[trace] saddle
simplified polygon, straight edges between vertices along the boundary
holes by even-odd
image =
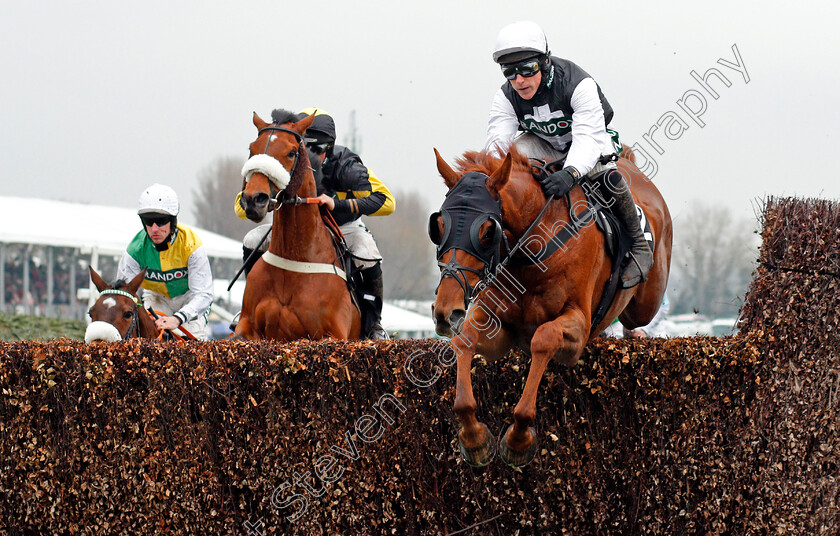
[[[584,188],[584,192],[587,202],[587,208],[578,215],[572,214],[570,190],[564,194],[570,209],[569,221],[572,228],[565,227],[549,241],[548,245],[536,260],[545,260],[579,231],[594,219],[597,228],[603,233],[606,253],[611,262],[612,268],[599,303],[592,315],[590,331],[590,336],[604,318],[620,287],[622,271],[630,260],[628,253],[632,244],[632,239],[629,233],[612,212],[608,206],[603,206],[588,189]],[[531,158],[534,179],[538,181],[562,167],[564,159],[551,162],[546,162]],[[635,206],[640,219],[640,224],[652,252],[654,245],[650,225],[641,207]],[[613,161],[618,157],[604,156],[602,163]],[[590,178],[583,177],[582,181],[596,182],[598,175]]]
[[[354,259],[363,260],[371,260],[358,257],[351,252],[348,247],[339,227],[328,211],[322,209],[322,217],[331,234],[332,240],[337,256],[341,261],[344,270],[347,276],[346,281],[347,288],[350,293],[352,302],[361,315],[361,337],[364,338],[365,334],[371,333],[372,329],[378,318],[376,312],[370,310],[369,301],[364,299],[364,283],[362,279],[362,269],[355,266]]]

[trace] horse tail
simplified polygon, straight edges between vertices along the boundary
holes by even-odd
[[[624,158],[630,161],[635,165],[637,165],[636,158],[635,154],[631,148],[625,144],[621,144],[622,150],[620,154],[622,158]]]

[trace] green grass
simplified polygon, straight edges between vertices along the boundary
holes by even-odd
[[[0,313],[0,340],[8,341],[27,340],[49,340],[64,337],[83,340],[86,326],[85,321],[21,315],[11,315]]]

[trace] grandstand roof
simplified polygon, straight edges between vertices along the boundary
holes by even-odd
[[[96,247],[100,254],[121,255],[130,241],[142,227],[135,209],[56,201],[44,199],[0,196],[0,243],[17,243],[89,249]],[[242,246],[240,242],[194,226],[185,221],[198,233],[209,256],[242,260]]]

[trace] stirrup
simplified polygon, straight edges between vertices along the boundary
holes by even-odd
[[[638,260],[631,250],[627,252],[628,259],[622,272],[621,279],[623,289],[629,289],[647,281],[647,275],[650,269],[650,266],[647,271],[643,270]],[[626,279],[627,274],[632,274],[633,278]]]
[[[372,328],[368,336],[369,339],[374,340],[390,340],[390,337],[386,330],[383,328],[379,322],[376,322]]]
[[[241,311],[236,313],[236,314],[233,318],[229,326],[230,331],[234,332],[238,324],[240,318],[241,312]]]

